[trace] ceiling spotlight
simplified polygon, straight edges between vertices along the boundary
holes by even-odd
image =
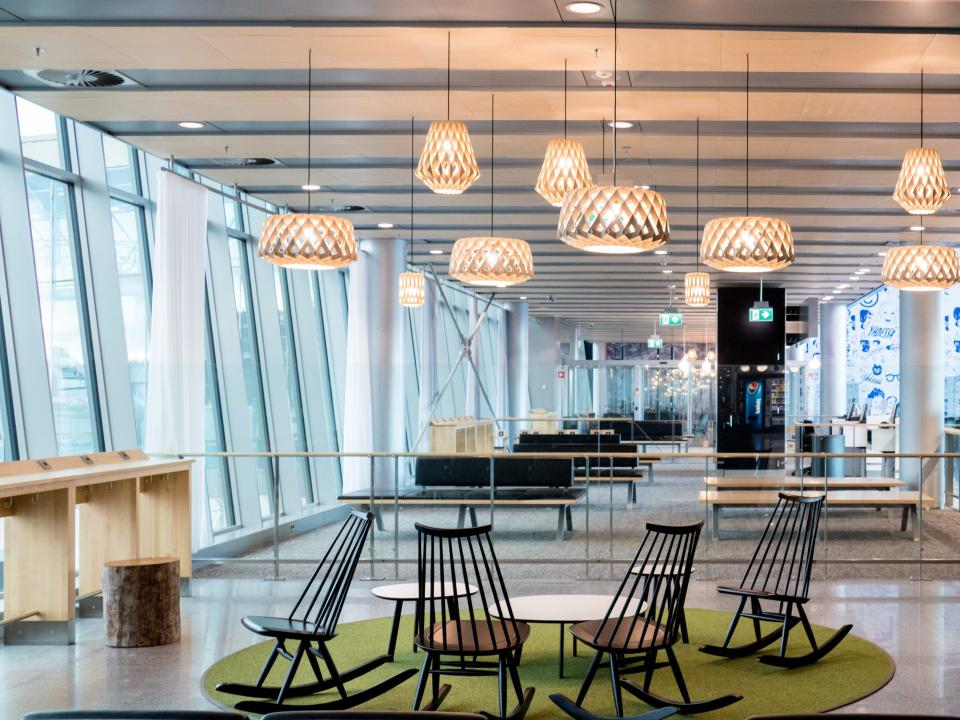
[[[600,2],[581,1],[569,2],[566,5],[566,9],[571,12],[577,14],[595,14],[602,11],[604,7]]]
[[[443,253],[443,251],[439,249],[431,249],[430,251],[429,249],[429,254],[434,255],[439,255]]]
[[[395,227],[393,223],[387,222],[381,222],[376,225],[380,229],[391,229]]]
[[[644,190],[649,190],[651,186],[647,185],[641,185],[640,188]]]
[[[886,253],[885,251],[881,251],[876,254],[880,257],[885,257]]]
[[[527,296],[519,296],[519,299],[522,300],[527,300]]]
[[[667,255],[668,251],[664,249],[658,249],[660,250],[655,250],[654,253],[656,255]]]
[[[305,184],[301,185],[301,189],[306,192],[315,192],[321,190],[321,186],[317,184]]]
[[[609,127],[619,129],[627,129],[632,128],[634,124],[632,122],[621,120],[607,122]],[[642,188],[644,189],[648,189],[648,185]]]
[[[661,271],[664,274],[672,274],[674,270],[670,269],[665,269]]]
[[[867,268],[861,268],[856,271],[856,274],[860,275],[864,275],[869,273],[871,271]]]
[[[186,129],[200,129],[206,126],[203,122],[195,121],[182,121],[178,123],[179,127]]]
[[[833,297],[835,296],[829,295],[822,297],[823,302],[824,301],[829,301],[833,300]]]
[[[922,225],[913,225],[909,227],[910,231],[917,232],[921,232],[927,229]]]

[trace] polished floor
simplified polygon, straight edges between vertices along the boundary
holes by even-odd
[[[164,708],[211,709],[199,690],[201,673],[215,660],[254,641],[252,636],[239,625],[242,614],[285,613],[299,590],[299,581],[194,580],[191,597],[182,600],[183,637],[180,643],[164,647],[120,650],[104,647],[101,619],[77,620],[77,644],[70,647],[0,647],[0,719],[15,720],[28,711],[53,708]],[[817,622],[834,626],[849,622],[854,624],[854,632],[878,644],[893,656],[898,666],[894,680],[879,692],[851,707],[855,711],[891,711],[909,709],[913,712],[960,713],[957,682],[960,677],[960,582],[934,581],[839,581],[813,584],[810,615]],[[612,583],[596,580],[575,582],[511,581],[512,594],[611,592]],[[355,581],[343,620],[389,615],[391,606],[370,596],[370,580]],[[717,595],[712,582],[694,581],[688,599],[689,606],[728,608],[730,600]],[[370,648],[371,656],[381,648]]]

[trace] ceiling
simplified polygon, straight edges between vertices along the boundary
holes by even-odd
[[[670,288],[697,265],[696,120],[700,118],[700,225],[715,215],[742,214],[745,201],[745,62],[749,52],[751,67],[750,211],[787,218],[794,229],[797,260],[789,269],[765,276],[765,282],[786,287],[790,304],[814,297],[853,298],[878,283],[883,248],[917,238],[908,228],[917,223],[890,198],[904,151],[918,143],[919,69],[926,70],[925,139],[942,152],[949,177],[960,184],[960,2],[941,0],[672,0],[619,0],[617,117],[634,125],[616,133],[617,180],[654,186],[666,196],[672,233],[667,255],[601,256],[573,250],[556,239],[557,212],[532,191],[548,139],[564,134],[563,61],[568,60],[567,133],[584,141],[595,179],[612,165],[613,133],[602,122],[613,117],[614,93],[598,76],[614,70],[610,1],[596,16],[572,15],[561,0],[410,0],[285,0],[218,3],[0,0],[0,83],[36,102],[270,201],[302,209],[307,158],[306,57],[313,49],[313,173],[323,188],[313,202],[367,207],[351,217],[363,238],[409,234],[410,122],[414,118],[416,156],[430,120],[446,117],[446,33],[452,33],[451,117],[468,122],[482,175],[463,196],[441,196],[415,185],[415,260],[445,270],[445,258],[455,238],[490,232],[491,94],[495,99],[494,234],[525,238],[533,247],[537,279],[499,294],[504,300],[527,296],[534,314],[556,316],[581,327],[584,337],[640,339],[649,334],[655,314],[668,303]],[[21,71],[40,69],[116,69],[137,84],[111,90],[63,90],[45,86]],[[926,240],[950,244],[960,228],[956,199],[927,221]],[[715,307],[687,312],[688,339],[711,334]],[[272,167],[236,168],[226,163],[245,156],[275,158]],[[757,281],[713,272],[714,285]],[[181,129],[181,120],[202,121],[202,130]],[[861,266],[871,272],[848,279]]]

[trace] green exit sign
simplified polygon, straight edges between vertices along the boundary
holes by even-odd
[[[649,337],[647,341],[647,347],[651,349],[663,349],[663,339],[659,336],[655,335]]]
[[[749,310],[749,322],[772,322],[774,318],[774,312],[772,307],[751,307]]]
[[[659,316],[659,322],[660,326],[683,326],[683,317],[681,313],[677,312],[662,312]]]

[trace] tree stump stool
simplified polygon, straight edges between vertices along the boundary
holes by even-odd
[[[159,557],[109,561],[105,562],[101,574],[106,645],[113,647],[139,647],[163,645],[179,641],[181,633],[180,623],[179,560],[172,557]]]

